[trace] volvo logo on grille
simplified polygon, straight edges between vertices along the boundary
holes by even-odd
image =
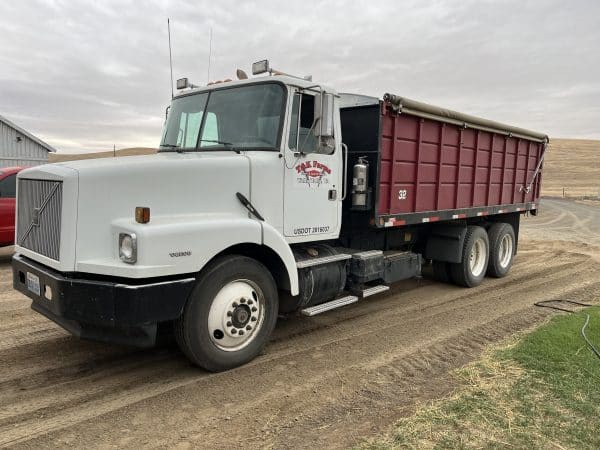
[[[62,182],[51,182],[43,180],[19,180],[22,182],[36,182],[41,184],[42,189],[36,191],[34,196],[31,191],[23,190],[22,197],[26,201],[40,205],[29,208],[30,214],[28,218],[26,213],[24,216],[19,215],[19,222],[23,219],[27,219],[25,223],[29,223],[28,227],[19,239],[19,245],[29,248],[25,244],[27,239],[35,228],[37,235],[42,229],[44,233],[53,230],[43,230],[45,225],[41,226],[40,221],[40,217],[48,206],[54,201],[56,192],[62,187]],[[58,249],[56,255],[54,259],[58,259]],[[50,186],[43,186],[47,183],[51,183]],[[18,207],[21,209],[21,202]],[[61,239],[58,236],[57,242]],[[23,183],[22,187],[27,186]],[[24,208],[28,205],[23,204]],[[59,196],[58,201],[62,199]],[[58,208],[60,211],[60,202]]]
[[[32,220],[31,224],[34,226],[38,226],[39,228],[39,222],[40,208],[33,208],[32,215]]]

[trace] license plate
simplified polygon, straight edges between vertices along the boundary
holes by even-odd
[[[27,272],[27,276],[26,281],[27,289],[32,292],[39,296],[41,291],[40,290],[40,284],[39,277],[36,275],[32,273]]]

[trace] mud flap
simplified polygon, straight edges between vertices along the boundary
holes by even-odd
[[[462,253],[467,227],[454,225],[434,228],[427,241],[425,252],[425,258],[443,262],[458,263],[462,262]]]

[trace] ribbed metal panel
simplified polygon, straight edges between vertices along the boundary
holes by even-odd
[[[51,151],[49,146],[45,147],[43,142],[33,136],[24,130],[0,116],[0,168],[5,167],[9,167],[20,166],[24,167],[40,165],[48,162],[48,152]]]
[[[62,182],[58,181],[19,179],[18,188],[17,244],[23,247],[57,261],[60,259],[60,244],[62,201]]]

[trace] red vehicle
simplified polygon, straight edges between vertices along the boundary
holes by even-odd
[[[10,167],[8,168],[0,168],[0,246],[6,246],[14,244],[15,226],[15,208],[16,186],[17,173],[23,169],[22,167]]]

